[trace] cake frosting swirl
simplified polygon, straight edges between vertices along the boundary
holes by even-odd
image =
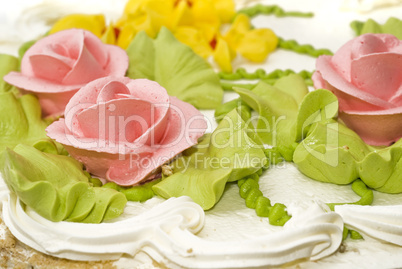
[[[8,193],[6,188],[2,188],[2,207],[4,221],[14,235],[21,241],[37,250],[56,257],[77,260],[102,260],[119,259],[124,253],[132,257],[140,250],[145,252],[158,262],[166,265],[170,268],[178,267],[195,268],[236,268],[284,264],[298,259],[309,258],[316,260],[331,254],[337,250],[342,240],[343,221],[338,214],[331,212],[326,212],[325,206],[315,203],[309,204],[307,208],[294,208],[293,217],[285,226],[283,230],[275,233],[262,234],[258,238],[224,241],[211,241],[197,237],[196,233],[203,227],[205,215],[201,207],[185,196],[164,201],[158,198],[148,202],[155,204],[152,208],[140,214],[136,213],[135,205],[128,205],[124,214],[113,222],[98,224],[81,224],[65,222],[54,223],[45,219],[30,209],[23,206],[15,194]]]

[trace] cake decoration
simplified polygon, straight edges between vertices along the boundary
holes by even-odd
[[[84,164],[87,171],[98,177],[103,178],[123,186],[135,185],[147,180],[158,172],[158,168],[172,159],[181,152],[197,143],[198,138],[202,136],[207,126],[202,114],[191,105],[168,95],[165,89],[155,82],[144,79],[133,80],[129,78],[111,77],[106,77],[92,81],[78,91],[70,100],[66,107],[65,118],[52,123],[46,130],[49,136],[64,145],[69,154]]]
[[[251,128],[250,119],[247,115],[235,109],[227,114],[221,121],[213,133],[204,138],[197,146],[184,153],[184,155],[171,163],[173,174],[165,178],[159,183],[153,186],[153,190],[160,196],[166,198],[184,196],[189,196],[205,210],[211,209],[220,199],[224,191],[226,183],[236,181],[244,177],[251,175],[261,169],[267,161],[261,143],[259,139]]]
[[[1,174],[11,191],[17,195],[19,200],[34,210],[40,215],[49,220],[56,222],[64,220],[73,222],[98,223],[115,218],[122,213],[127,201],[125,195],[112,189],[107,188],[93,187],[89,180],[89,174],[83,172],[82,164],[70,157],[51,153],[43,152],[33,147],[20,144],[12,150],[7,149],[2,156],[2,162]]]
[[[10,200],[3,203],[3,215],[12,232],[30,246],[56,257],[77,260],[107,260],[120,258],[123,254],[132,256],[142,249],[157,262],[172,268],[178,267],[195,268],[224,268],[262,266],[267,264],[276,265],[285,264],[296,259],[310,258],[316,260],[326,256],[337,249],[342,239],[342,221],[338,214],[332,212],[328,213],[319,204],[313,203],[302,211],[294,211],[292,221],[287,222],[283,230],[276,233],[261,234],[258,238],[243,240],[235,240],[223,242],[204,240],[195,235],[203,226],[205,214],[201,207],[186,197],[172,198],[162,203],[156,202],[152,208],[145,212],[138,213],[134,205],[127,205],[130,213],[124,218],[112,223],[87,224],[83,227],[77,226],[82,224],[66,222],[51,222],[39,216],[32,210],[24,210],[14,195]],[[76,240],[68,240],[72,235]],[[103,233],[97,232],[100,227]],[[37,233],[41,236],[30,236]]]
[[[305,17],[309,18],[314,16],[314,13],[310,12],[287,11],[277,5],[269,5],[257,4],[250,7],[247,7],[240,10],[236,13],[245,14],[250,18],[254,17],[258,15],[274,15],[278,17],[292,16],[293,17]]]
[[[283,226],[291,217],[288,213],[285,205],[280,203],[276,203],[272,206],[270,201],[268,197],[263,196],[263,193],[259,190],[259,186],[258,182],[259,178],[259,173],[255,173],[250,177],[241,179],[237,181],[238,183],[240,196],[244,199],[247,207],[255,209],[257,216],[264,217],[268,217],[270,225]]]
[[[364,141],[373,145],[389,145],[402,137],[402,128],[398,123],[401,119],[401,83],[402,57],[401,53],[402,42],[394,36],[385,34],[366,34],[350,41],[337,51],[334,56],[322,56],[317,59],[317,70],[313,76],[315,88],[325,88],[334,92],[339,100],[339,117],[352,129],[357,132]]]
[[[236,55],[237,52],[246,59],[257,63],[262,62],[267,58],[268,54],[275,50],[278,44],[278,38],[272,30],[265,28],[253,29],[251,26],[250,17],[240,13],[235,18],[226,33],[222,34],[222,38],[218,38],[216,49],[214,53],[214,58],[220,67],[222,71],[231,72],[232,68],[230,62]],[[225,43],[228,51],[219,51],[221,41]],[[230,57],[226,59],[228,64],[222,64],[223,60],[222,58],[224,54]]]
[[[6,82],[37,95],[43,111],[43,116],[58,116],[62,114],[67,103],[72,96],[83,86],[94,79],[110,75],[123,76],[128,68],[128,58],[126,53],[122,49],[115,46],[105,45],[95,36],[90,32],[77,29],[71,29],[51,35],[41,39],[26,51],[21,62],[21,72],[12,72],[3,77]]]
[[[262,81],[268,84],[274,84],[278,79],[291,74],[297,74],[304,79],[306,85],[310,86],[314,85],[311,79],[312,73],[306,70],[295,72],[294,70],[288,69],[285,70],[277,69],[267,74],[264,69],[257,69],[253,72],[248,72],[243,68],[238,68],[233,73],[219,72],[218,74],[221,80],[221,84],[222,88],[226,91],[232,91],[234,87],[239,87],[243,88],[250,89],[254,88],[258,83],[250,83],[240,82],[242,83],[234,82],[230,81],[244,80],[252,80],[250,81],[257,80]],[[219,110],[219,106],[215,111]]]
[[[22,141],[34,146],[11,144],[2,155],[4,166],[2,173],[13,192],[0,184],[0,195],[5,223],[19,240],[36,249],[55,257],[82,260],[119,259],[116,264],[119,268],[127,258],[131,266],[139,261],[171,267],[206,267],[213,268],[287,265],[288,261],[304,264],[303,260],[342,261],[343,252],[352,253],[340,243],[349,233],[352,238],[373,238],[400,245],[398,220],[392,221],[392,207],[368,207],[360,211],[356,206],[382,203],[381,194],[371,189],[387,192],[400,192],[400,140],[395,139],[390,147],[376,147],[368,145],[353,131],[338,121],[338,104],[343,100],[327,90],[319,89],[309,92],[307,86],[311,81],[311,73],[306,71],[279,70],[271,73],[255,71],[255,66],[232,74],[220,73],[220,78],[264,80],[245,85],[220,83],[233,92],[225,95],[225,102],[231,95],[237,98],[218,107],[222,99],[222,90],[216,75],[203,60],[175,39],[188,38],[200,44],[200,33],[208,35],[215,31],[215,14],[206,16],[211,19],[200,32],[187,25],[179,30],[163,28],[161,21],[174,18],[165,14],[169,7],[177,8],[180,21],[190,14],[205,17],[206,11],[219,3],[190,1],[167,2],[157,9],[153,0],[130,2],[131,6],[122,21],[127,24],[125,35],[112,23],[106,26],[102,16],[72,16],[61,22],[61,31],[70,22],[87,25],[95,21],[94,29],[105,43],[115,44],[118,37],[131,39],[130,34],[137,35],[128,49],[130,78],[119,76],[106,77],[89,82],[71,98],[64,117],[49,126],[49,134],[57,127],[57,140],[63,143],[74,158],[74,151],[82,151],[67,144],[87,145],[86,152],[75,158],[83,162],[91,175],[100,175],[103,182],[117,179],[102,186],[101,181],[90,176],[77,161],[62,154],[67,154],[60,144],[48,140]],[[54,219],[54,210],[50,207],[35,208],[35,195],[24,195],[25,185],[36,184],[23,179],[30,167],[35,167],[34,159],[21,157],[27,153],[41,160],[37,165],[56,163],[68,157],[75,165],[57,165],[52,175],[58,176],[61,170],[74,167],[73,173],[83,189],[107,194],[109,198],[77,208],[70,217],[59,209],[65,220],[104,223],[87,225],[76,223],[48,221],[37,213]],[[264,31],[254,31],[247,16],[238,14],[227,36],[216,34],[209,44],[216,61],[224,71],[230,71],[235,49],[242,41],[259,40],[263,45],[259,48],[244,44],[245,54],[258,61],[270,45],[312,56],[332,55],[331,51],[272,36],[261,40]],[[176,152],[159,145],[154,142],[165,136],[165,132],[155,132],[157,136],[148,136],[154,129],[165,130],[163,109],[172,110],[174,104],[182,104],[185,112],[179,118],[189,124],[191,115],[200,120],[194,136],[184,132],[185,147]],[[214,115],[219,123],[215,131],[200,138],[207,126],[199,113],[193,106],[168,95],[176,95],[198,107],[217,108]],[[129,83],[164,91],[152,97],[166,100],[161,108],[133,95]],[[345,188],[336,184],[322,189],[296,189],[304,183],[319,186],[298,172],[295,167],[315,180],[349,185]],[[18,100],[22,98],[16,87],[3,83],[4,89]],[[279,8],[270,9],[260,6],[255,14],[279,10],[278,15],[293,15]],[[291,177],[280,176],[283,182],[276,180],[275,175],[283,164]],[[110,167],[103,165],[109,161],[101,151],[105,149],[115,151]],[[141,115],[143,125],[127,120],[131,114]],[[153,167],[143,169],[144,162],[160,156]],[[360,199],[342,192],[350,186]],[[134,161],[144,172],[132,168],[131,156],[139,156]],[[6,58],[11,70],[15,70],[15,58]],[[309,197],[307,202],[296,197],[300,191]],[[43,130],[49,121],[41,120],[37,130]],[[119,128],[121,121],[113,121],[118,116],[123,116],[124,129]],[[51,178],[39,184],[50,186],[55,182]],[[291,195],[292,199],[274,194],[282,191]],[[296,188],[285,185],[297,178]],[[32,43],[26,43],[20,51],[22,55]],[[223,235],[226,229],[234,240],[228,240]],[[141,202],[128,202],[120,215],[126,199]],[[157,151],[140,156],[150,148]],[[160,167],[175,156],[173,163]],[[107,213],[109,201],[114,212]],[[137,33],[143,27],[153,38],[143,32]],[[41,169],[32,168],[36,175],[41,173]],[[189,195],[198,205],[186,197],[172,197]],[[316,88],[330,88],[322,83]],[[153,197],[155,193],[169,200]],[[199,90],[186,95],[193,87]],[[276,181],[275,188],[270,188],[272,181]],[[148,113],[154,107],[157,114]],[[161,156],[153,153],[165,150]],[[81,90],[87,90],[87,94],[80,95]],[[199,138],[201,143],[192,148]],[[253,213],[267,218],[256,218]],[[327,202],[311,201],[316,198]],[[35,119],[40,118],[37,109]],[[227,222],[233,216],[234,223]],[[105,232],[99,235],[99,227]],[[208,100],[209,93],[215,96]],[[182,155],[176,155],[186,148]],[[243,56],[235,59],[243,61]],[[233,229],[238,225],[244,228]]]
[[[239,94],[243,101],[258,113],[259,117],[257,118],[256,131],[263,143],[276,147],[280,153],[287,161],[291,161],[293,157],[294,146],[294,142],[297,142],[295,134],[295,124],[297,117],[299,106],[305,96],[309,91],[302,78],[296,75],[289,75],[289,76],[281,78],[272,86],[261,81],[254,89],[250,90],[239,88],[234,88],[235,92]]]

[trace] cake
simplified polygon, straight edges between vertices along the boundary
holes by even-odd
[[[283,228],[270,225],[268,219],[256,216],[255,211],[246,207],[235,182],[227,184],[221,199],[213,208],[204,212],[200,206],[187,197],[172,198],[167,201],[157,196],[143,203],[129,202],[121,216],[114,220],[99,224],[79,224],[67,222],[51,222],[17,202],[15,194],[10,196],[7,186],[2,182],[1,186],[2,216],[6,226],[2,222],[2,266],[8,267],[32,265],[36,268],[54,267],[58,266],[66,268],[77,266],[108,268],[225,268],[279,267],[284,268],[394,268],[401,267],[402,263],[398,257],[402,252],[400,211],[402,202],[402,194],[388,194],[374,191],[374,200],[372,206],[345,205],[335,207],[335,212],[330,212],[325,203],[350,203],[359,199],[349,185],[339,185],[315,181],[303,175],[292,162],[281,162],[264,171],[259,181],[261,192],[274,203],[283,203],[292,217]],[[313,18],[262,16],[253,18],[253,25],[268,27],[285,40],[294,39],[301,44],[311,44],[317,48],[326,48],[335,52],[355,35],[349,25],[351,21],[372,18],[381,23],[402,11],[402,6],[382,7],[363,14],[355,10],[345,11],[345,7],[354,6],[336,1],[289,1],[261,1],[268,5],[277,4],[287,11],[314,12]],[[37,24],[28,25],[23,22],[33,22],[43,14],[53,22],[52,14],[58,15],[63,3],[66,12],[85,12],[86,3],[115,19],[121,12],[125,1],[111,1],[104,5],[94,5],[92,1],[81,1],[79,6],[53,1],[26,10],[16,16],[17,33],[7,32],[6,45],[0,47],[3,52],[15,54],[20,43],[45,32],[47,25],[39,19]],[[315,58],[279,48],[269,56],[264,63],[253,64],[238,56],[233,63],[234,69],[242,67],[251,72],[263,67],[268,72],[278,69],[291,69],[297,72],[304,70],[315,71]],[[363,235],[364,240],[348,238],[342,241],[343,224]],[[212,132],[217,126],[211,109],[201,111],[209,121],[207,132]],[[238,1],[238,8],[254,5],[260,1]],[[224,94],[224,102],[238,97],[233,91]],[[367,9],[367,4],[362,1],[360,9]],[[14,22],[8,21],[4,25],[5,29]],[[24,36],[27,32],[33,36]]]

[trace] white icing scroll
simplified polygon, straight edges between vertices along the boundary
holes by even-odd
[[[335,212],[341,215],[346,225],[350,228],[379,240],[402,246],[402,205],[378,206],[367,206],[345,205],[335,207]]]
[[[186,267],[191,268],[227,268],[278,265],[304,258],[319,259],[335,252],[341,243],[343,223],[339,215],[332,212],[326,212],[318,204],[314,203],[306,209],[295,212],[291,220],[279,232],[264,234],[257,238],[246,239],[235,241],[213,241],[199,237],[195,234],[201,230],[204,224],[204,212],[200,206],[187,197],[171,198],[147,209],[137,215],[130,214],[139,203],[129,203],[123,215],[111,223],[89,224],[62,222],[55,223],[43,218],[22,204],[13,193],[8,195],[3,195],[3,218],[13,235],[22,242],[39,251],[60,258],[65,258],[75,260],[103,260],[118,259],[123,255],[135,256],[140,251],[145,252],[157,262],[172,268]]]

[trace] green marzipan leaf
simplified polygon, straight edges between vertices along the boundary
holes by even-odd
[[[212,109],[221,104],[223,93],[218,76],[204,59],[193,52],[191,48],[177,41],[171,32],[163,27],[155,40],[151,39],[144,31],[137,34],[133,41],[127,49],[130,64],[128,69],[127,76],[134,79],[141,78],[145,78],[156,81],[167,90],[169,95],[175,96],[182,100],[191,104],[200,109]]]
[[[48,124],[41,119],[41,108],[37,99],[37,98],[31,95],[24,95],[18,98],[11,92],[0,93],[0,152],[2,152],[6,147],[13,148],[18,144],[22,143],[32,145],[38,140],[47,138],[45,130]]]
[[[184,195],[189,196],[206,210],[212,208],[219,200],[223,192],[227,182],[235,181],[254,173],[259,170],[266,164],[266,158],[262,146],[254,140],[253,131],[248,128],[247,118],[242,118],[241,112],[234,109],[226,115],[219,124],[217,128],[213,133],[208,135],[195,147],[190,149],[183,153],[184,155],[176,160],[171,164],[173,168],[173,175],[165,178],[159,183],[153,186],[155,193],[165,198],[174,197],[178,197]]]
[[[1,158],[4,165],[0,169],[3,178],[12,192],[16,193],[21,201],[26,205],[30,207],[43,217],[52,221],[60,221],[64,220],[69,221],[91,223],[97,223],[117,217],[122,213],[127,201],[124,194],[120,193],[115,190],[106,188],[94,187],[89,183],[89,179],[87,175],[83,170],[82,164],[72,158],[65,156],[42,152],[35,148],[21,144],[16,146],[14,150],[7,148],[3,153]]]
[[[0,93],[6,92],[10,92],[11,91],[18,94],[18,90],[13,86],[7,83],[3,80],[3,77],[7,74],[12,71],[17,71],[19,68],[19,59],[13,56],[4,54],[0,54]]]
[[[382,24],[382,25],[375,21],[371,19],[369,19],[365,22],[354,21],[351,23],[351,27],[355,32],[356,36],[362,35],[368,33],[374,33],[372,34],[382,33],[391,34],[395,36],[399,39],[402,40],[402,20],[398,19],[394,17],[392,17],[387,20],[385,24]]]
[[[302,77],[298,75],[292,74],[281,78],[272,86],[261,81],[254,89],[250,90],[238,88],[234,89],[240,96],[244,102],[259,114],[259,116],[256,127],[257,134],[259,135],[264,143],[277,147],[282,156],[284,156],[286,160],[291,161],[293,153],[293,145],[296,141],[294,127],[296,123],[297,119],[299,103],[303,100],[304,96],[308,93],[308,89]]]

